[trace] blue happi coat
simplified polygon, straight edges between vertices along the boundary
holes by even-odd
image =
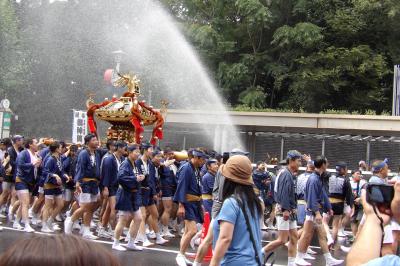
[[[122,163],[118,171],[117,175],[117,179],[119,186],[116,196],[116,210],[133,212],[138,210],[140,206],[140,196],[139,194],[140,184],[137,180],[138,171],[134,164],[128,159],[125,159]]]

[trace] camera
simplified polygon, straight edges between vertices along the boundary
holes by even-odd
[[[391,201],[393,200],[394,194],[394,189],[393,185],[385,184],[375,184],[371,183],[367,185],[366,192],[367,192],[366,197],[367,202],[373,205],[378,205],[390,208]]]

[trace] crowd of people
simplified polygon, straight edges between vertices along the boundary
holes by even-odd
[[[169,239],[181,236],[179,253],[176,258],[177,265],[200,265],[211,245],[214,253],[209,265],[263,265],[278,247],[287,246],[288,254],[288,265],[310,266],[317,253],[309,247],[315,232],[327,266],[340,265],[345,261],[333,257],[331,253],[337,247],[348,254],[347,265],[380,265],[382,261],[373,259],[382,256],[387,265],[399,265],[396,255],[400,238],[400,177],[389,178],[388,160],[375,160],[369,169],[363,160],[359,164],[360,168],[350,172],[346,162],[337,162],[333,173],[328,171],[329,161],[324,155],[312,158],[295,150],[289,151],[285,160],[270,168],[270,162],[260,161],[253,165],[246,152],[237,149],[221,154],[201,148],[189,149],[186,153],[176,152],[168,147],[161,149],[148,143],[130,144],[123,141],[109,141],[102,148],[95,134],[87,134],[84,145],[67,144],[61,141],[45,141],[16,135],[10,139],[0,140],[0,178],[2,182],[0,200],[0,217],[12,223],[13,228],[27,232],[38,230],[50,234],[63,230],[66,235],[71,235],[75,231],[88,240],[103,238],[113,239],[112,249],[122,252],[128,250],[140,251],[152,245],[168,245]],[[384,209],[367,202],[365,198],[365,189],[368,184],[393,184],[393,203]],[[278,237],[266,246],[262,246],[263,230],[277,230]],[[200,243],[201,229],[205,212],[212,217],[207,235]],[[186,254],[189,247],[199,245],[194,263],[187,259]],[[350,245],[338,245],[338,238],[345,238]],[[363,175],[368,169],[373,173],[369,180]],[[375,242],[369,246],[368,236]],[[306,168],[304,172],[300,169],[303,164]],[[351,232],[346,232],[344,228],[351,228]]]

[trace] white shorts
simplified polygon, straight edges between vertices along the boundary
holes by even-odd
[[[321,223],[322,224],[317,224],[315,220],[315,215],[306,215],[305,220],[306,221],[310,221],[314,223],[314,225],[318,226],[323,224]]]
[[[65,201],[70,202],[68,201],[72,201],[73,195],[73,190],[69,189],[64,189],[63,193],[63,197]]]
[[[7,182],[3,181],[2,184],[2,190],[5,191],[10,191],[15,188],[15,183]]]
[[[392,231],[400,231],[400,224],[392,219],[391,222]]]
[[[141,215],[141,213],[140,209],[134,212],[126,211],[118,211],[118,216],[130,216],[135,217],[133,216]]]
[[[297,229],[297,221],[291,221],[289,220],[285,221],[282,216],[276,216],[277,223],[277,227],[278,231],[288,231],[293,229]]]
[[[172,200],[172,197],[163,197],[160,199],[167,201],[168,200]]]
[[[392,228],[391,224],[389,224],[384,227],[384,235],[383,244],[392,244],[394,240],[393,237]]]
[[[24,189],[22,190],[17,190],[17,196],[24,194],[30,194],[29,190],[28,189]]]
[[[45,199],[49,199],[52,200],[57,199],[61,199],[62,198],[62,194],[58,194],[60,195],[45,195]]]
[[[81,193],[79,196],[79,203],[90,203],[97,202],[100,196],[100,194],[95,195],[88,193]]]
[[[44,188],[41,186],[39,186],[38,191],[39,194],[44,194]]]
[[[352,211],[352,208],[348,205],[345,203],[344,209],[343,213],[346,215],[350,215]]]

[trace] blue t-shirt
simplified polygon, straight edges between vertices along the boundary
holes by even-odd
[[[372,260],[365,264],[363,265],[366,266],[383,266],[381,265],[388,266],[396,266],[400,265],[400,257],[399,257],[395,255],[386,255],[386,256]]]
[[[258,265],[255,258],[255,252],[249,234],[244,216],[236,200],[237,199],[230,198],[225,200],[220,212],[215,219],[218,222],[213,225],[213,244],[214,248],[219,236],[220,228],[220,222],[225,221],[234,225],[234,229],[231,243],[220,265],[238,266],[251,265]],[[246,208],[254,239],[255,239],[258,255],[262,260],[261,249],[261,232],[258,212],[256,212],[255,218],[252,217],[250,212]]]

